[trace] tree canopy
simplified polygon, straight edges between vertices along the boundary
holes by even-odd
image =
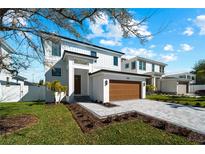
[[[196,82],[199,84],[205,84],[205,59],[201,60],[199,60],[195,65],[193,69],[195,71],[193,71],[196,75]]]
[[[152,36],[140,33],[140,25],[145,24],[152,14],[146,16],[140,21],[136,21],[131,13],[126,9],[116,9],[112,8],[108,9],[99,8],[81,9],[67,9],[61,8],[57,9],[53,8],[52,9],[44,8],[33,9],[25,8],[2,8],[0,11],[0,34],[1,40],[6,40],[11,46],[15,46],[15,51],[6,55],[1,55],[0,60],[0,69],[5,69],[11,73],[16,72],[20,69],[24,69],[28,68],[32,60],[37,60],[40,62],[44,62],[44,55],[41,43],[41,37],[44,37],[41,32],[53,32],[49,26],[51,23],[56,26],[55,33],[62,29],[73,35],[75,37],[81,39],[85,39],[83,34],[87,33],[88,27],[86,24],[86,21],[96,23],[98,18],[102,18],[105,13],[113,23],[119,24],[121,28],[123,33],[123,37],[127,38],[133,36],[139,39],[140,42],[143,43],[148,40],[148,38]],[[13,62],[8,65],[5,65],[5,60],[9,57]]]

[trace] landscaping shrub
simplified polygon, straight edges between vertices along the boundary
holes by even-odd
[[[101,122],[107,124],[112,122],[112,117],[108,117]]]
[[[138,117],[138,114],[136,112],[132,112],[134,113],[131,113],[131,117]]]
[[[200,107],[201,105],[199,102],[195,103],[194,107],[195,106],[196,107]]]
[[[114,119],[114,121],[118,121],[117,122],[121,121],[121,117],[117,115]]]
[[[198,90],[194,93],[200,95],[201,96],[205,96],[205,90]]]
[[[89,123],[84,126],[88,128],[93,128],[94,126],[92,122]]]
[[[151,121],[151,125],[154,127],[155,127],[159,129],[165,129],[165,122],[164,121],[156,120],[158,119],[154,119]]]
[[[129,119],[129,115],[128,114],[124,114],[122,118],[126,120]]]
[[[151,94],[153,94],[155,89],[156,89],[156,87],[152,85],[146,85],[146,90],[148,95]]]

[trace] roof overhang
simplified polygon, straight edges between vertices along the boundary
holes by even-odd
[[[28,79],[19,75],[16,76],[12,77],[12,79],[23,81]]]
[[[64,53],[62,58],[65,59],[66,55],[67,56],[74,58],[86,59],[91,60],[95,60],[99,58],[94,56],[78,53],[66,50],[64,50]]]
[[[178,82],[190,82],[192,80],[179,78],[171,77],[165,77],[160,80],[176,80]]]
[[[157,64],[163,66],[167,66],[167,64],[154,60],[141,57],[137,56],[134,58],[138,58],[136,59],[148,62],[155,64]]]
[[[68,42],[74,43],[74,44],[83,46],[91,48],[100,50],[102,51],[114,53],[119,55],[123,55],[126,54],[115,50],[110,49],[99,46],[89,43],[81,41],[80,41],[73,39],[63,36],[58,35],[53,33],[45,32],[44,33],[42,30],[41,35],[48,36],[46,39],[49,39],[49,35],[51,37],[61,38],[60,39],[65,41]]]
[[[152,76],[148,75],[133,73],[126,72],[118,71],[109,70],[101,69],[101,70],[91,73],[88,74],[91,76],[96,75],[102,73],[116,74],[121,75],[127,75],[136,76],[144,78],[149,78]]]
[[[148,72],[144,74],[154,76],[160,76],[164,75],[164,73],[156,72]]]

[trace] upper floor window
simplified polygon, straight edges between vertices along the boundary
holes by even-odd
[[[155,72],[155,64],[152,64],[152,72]]]
[[[116,66],[118,66],[118,57],[114,56],[113,59],[113,64]]]
[[[91,56],[96,57],[97,57],[97,53],[95,51],[91,51]]]
[[[146,70],[146,62],[142,61],[139,61],[139,69],[142,70]]]
[[[164,73],[164,67],[162,66],[160,66],[160,73]]]
[[[52,56],[59,56],[60,58],[61,54],[61,44],[59,43],[52,42]]]
[[[131,62],[131,69],[136,69],[136,61],[132,61],[134,62]]]
[[[126,63],[125,66],[126,69],[129,68],[129,63]]]
[[[52,76],[61,76],[61,68],[53,68],[52,71]]]

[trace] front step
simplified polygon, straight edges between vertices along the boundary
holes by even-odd
[[[76,102],[91,102],[91,100],[89,96],[74,96],[75,103]]]

